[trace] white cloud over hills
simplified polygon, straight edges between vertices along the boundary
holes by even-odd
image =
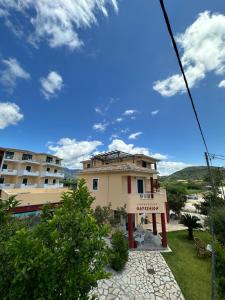
[[[20,110],[19,106],[14,103],[8,102],[0,102],[0,129],[4,129],[7,127],[11,125],[15,125],[20,121],[23,119],[23,115],[20,111]]]
[[[92,141],[78,141],[74,139],[66,138],[62,138],[56,143],[51,143],[48,145],[48,149],[50,150],[56,155],[63,159],[63,162],[66,167],[73,168],[81,168],[81,164],[80,163],[81,161],[89,158],[96,150],[98,146],[102,145],[102,142],[96,140]]]
[[[13,33],[20,37],[26,38],[30,43],[37,47],[42,40],[46,40],[50,47],[54,48],[58,47],[65,46],[72,50],[80,47],[84,44],[78,33],[78,29],[91,27],[93,24],[97,24],[96,13],[101,12],[106,18],[108,14],[107,8],[109,8],[109,3],[117,13],[118,9],[117,0],[59,0],[55,1],[49,0],[40,0],[36,1],[28,0],[8,0],[10,1],[0,0],[0,17],[5,18],[5,23]],[[18,20],[18,16],[23,18],[27,22],[27,26],[22,26]]]
[[[185,32],[176,36],[176,41],[182,52],[181,59],[190,88],[194,87],[205,77],[208,72],[212,72],[218,75],[225,74],[225,15],[218,13],[210,13],[208,10],[199,14],[195,22],[190,25],[185,31]],[[175,74],[163,80],[157,80],[153,85],[153,89],[161,94],[162,96],[169,97],[173,96],[178,93],[182,93],[186,92],[183,78],[181,74]]]

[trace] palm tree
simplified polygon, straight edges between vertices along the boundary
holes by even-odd
[[[182,224],[187,227],[188,227],[189,239],[193,240],[194,236],[193,238],[193,229],[197,229],[202,227],[203,226],[199,223],[197,223],[201,220],[198,217],[190,215],[191,214],[184,214],[186,215],[182,215],[180,222]]]

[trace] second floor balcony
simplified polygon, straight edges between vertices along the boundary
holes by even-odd
[[[42,177],[51,177],[60,178],[64,178],[64,173],[58,172],[53,172],[43,171],[45,172],[41,172],[40,175]]]
[[[126,199],[126,209],[128,213],[160,213],[165,212],[165,202],[167,202],[166,190],[162,189],[159,189],[161,190],[153,193],[147,193],[149,192],[143,193],[134,193],[123,195]]]
[[[39,174],[39,171],[25,170],[18,170],[18,176],[39,176],[40,172]]]
[[[18,172],[17,170],[13,169],[2,169],[0,173],[2,174],[0,175],[4,175],[17,176]]]

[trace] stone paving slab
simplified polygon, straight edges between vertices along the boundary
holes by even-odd
[[[124,270],[121,273],[113,272],[111,277],[108,279],[100,280],[98,283],[98,287],[94,289],[91,293],[96,295],[99,300],[159,300],[163,299],[172,300],[184,300],[182,293],[171,271],[165,261],[163,257],[159,252],[147,251],[129,251],[129,259]],[[147,269],[154,269],[155,274],[149,274]]]

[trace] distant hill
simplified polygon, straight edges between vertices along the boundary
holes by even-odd
[[[160,179],[163,181],[167,181],[186,180],[204,180],[208,173],[207,167],[205,166],[194,166],[192,167],[188,167],[174,173],[168,176],[162,176]],[[225,168],[220,168],[221,171],[224,177],[225,177]],[[219,168],[213,167],[213,169],[217,169]]]
[[[65,167],[64,170],[65,178],[72,179],[76,178],[78,173],[80,170],[78,169],[70,169]]]

